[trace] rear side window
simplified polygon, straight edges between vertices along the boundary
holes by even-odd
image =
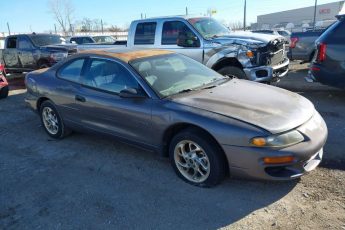
[[[16,48],[17,37],[10,37],[9,39],[8,37],[7,44],[6,48]]]
[[[150,22],[146,23],[138,23],[136,29],[134,43],[136,45],[143,45],[154,44],[155,34],[156,26],[156,22]]]
[[[186,24],[180,21],[168,21],[163,24],[162,37],[162,42],[161,40],[162,45],[176,45],[177,43],[177,39],[180,32],[187,33],[193,33],[188,27]]]
[[[343,20],[339,22],[337,28],[336,26],[332,32],[331,39],[335,41],[333,42],[339,42],[344,43],[345,39],[345,20]]]
[[[86,59],[77,59],[63,66],[59,71],[58,76],[63,79],[75,82],[79,82],[80,81],[81,73],[84,63],[84,60]]]

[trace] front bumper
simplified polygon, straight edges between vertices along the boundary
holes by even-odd
[[[305,136],[305,140],[298,144],[281,149],[250,147],[244,147],[225,145],[221,145],[228,159],[230,174],[235,177],[262,179],[267,180],[289,180],[297,178],[314,169],[320,164],[323,156],[323,147],[326,141],[328,133],[326,124],[318,113],[317,113],[307,122],[296,129]],[[266,164],[262,161],[264,157],[276,157],[279,156],[293,156],[295,160],[291,163],[279,164]]]
[[[245,68],[243,69],[246,75],[248,80],[259,82],[274,82],[279,81],[282,77],[286,76],[289,70],[289,60],[287,57],[281,64],[273,66],[264,66],[249,68]]]

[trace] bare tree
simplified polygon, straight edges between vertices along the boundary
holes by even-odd
[[[228,24],[228,27],[232,29],[233,30],[239,30],[243,29],[243,22],[239,21],[237,21],[233,22],[235,21],[231,22]]]
[[[64,34],[68,34],[68,31],[72,32],[72,23],[74,11],[74,7],[72,5],[70,0],[49,0],[49,8],[51,13],[52,13],[58,24],[61,28]]]

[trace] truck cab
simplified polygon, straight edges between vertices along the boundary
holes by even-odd
[[[277,81],[282,77],[286,75],[288,71],[289,60],[286,56],[284,39],[280,36],[261,34],[256,34],[248,32],[236,33],[233,32],[212,18],[204,17],[174,16],[176,17],[167,17],[146,19],[133,21],[131,24],[128,36],[127,47],[138,49],[160,49],[169,50],[183,54],[192,58],[197,61],[202,63],[224,75],[234,76],[240,78],[260,82],[268,82]]]
[[[18,73],[30,71],[41,68],[49,67],[56,63],[65,58],[69,55],[77,52],[76,46],[71,44],[69,45],[63,45],[62,42],[63,41],[59,35],[47,34],[34,34],[27,34],[13,35],[6,37],[5,42],[4,50],[2,52],[2,57],[5,67],[6,73],[12,73],[10,72]]]

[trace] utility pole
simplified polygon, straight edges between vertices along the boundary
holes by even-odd
[[[185,11],[186,9],[186,17],[188,14],[188,7],[186,7]]]
[[[316,12],[317,4],[317,0],[315,0],[314,14],[313,25],[313,30],[315,30],[316,20]]]
[[[141,13],[141,19],[143,19],[143,13]]]
[[[101,18],[101,27],[102,35],[104,32],[103,22]]]
[[[54,24],[55,32],[56,35],[57,33],[57,31],[56,24]]]
[[[9,35],[11,35],[10,27],[8,21],[7,23],[8,31]]]
[[[245,32],[246,29],[246,0],[244,0],[244,13],[243,26]]]

